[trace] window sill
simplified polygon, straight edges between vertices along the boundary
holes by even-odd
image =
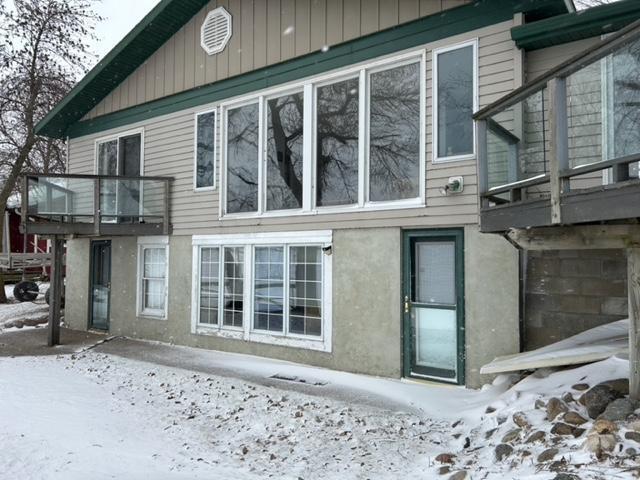
[[[259,332],[255,331],[247,333],[245,331],[225,329],[220,328],[216,326],[199,325],[195,329],[195,335],[213,336],[222,338],[244,340],[249,342],[304,349],[331,353],[331,347],[329,343],[320,338],[318,339],[295,337],[286,337],[283,335],[272,334],[265,332]]]
[[[355,205],[318,207],[309,211],[305,211],[300,209],[292,210],[283,210],[259,213],[243,213],[225,214],[219,218],[220,221],[242,219],[259,218],[273,218],[320,215],[331,214],[358,213],[392,210],[413,209],[425,208],[427,205],[423,199],[411,199],[405,200],[386,202],[371,202],[367,203],[363,206]]]
[[[158,313],[151,312],[147,311],[143,311],[141,312],[137,312],[136,317],[139,319],[157,320],[162,321],[166,321],[167,317],[165,313],[164,312]]]
[[[456,156],[437,158],[433,158],[432,163],[434,165],[451,163],[467,161],[476,160],[476,154],[474,153],[472,154],[462,155]]]
[[[193,189],[194,193],[215,192],[213,191],[216,191],[216,187],[214,186],[210,186],[212,187],[203,187],[195,188]]]

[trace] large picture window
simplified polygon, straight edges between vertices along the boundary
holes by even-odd
[[[225,177],[221,215],[237,217],[330,212],[346,210],[419,207],[425,204],[425,54],[420,52],[349,69],[340,77],[312,80],[283,89],[221,105],[225,117],[224,128],[225,148],[222,173]]]
[[[259,152],[259,103],[254,103],[227,110],[226,155],[227,163],[226,208],[228,213],[258,212]]]
[[[282,210],[302,208],[303,202],[303,130],[304,98],[301,92],[269,99],[267,105],[267,210]]]
[[[316,169],[317,189],[316,206],[327,206],[353,204],[358,202],[359,178],[359,78],[355,78],[317,88],[317,109],[316,126],[317,136]]]
[[[216,127],[216,111],[210,111],[196,115],[196,144],[195,173],[194,186],[196,190],[203,190],[215,188],[215,153],[216,137],[215,133]]]
[[[277,343],[323,350],[330,348],[330,284],[331,256],[322,252],[323,248],[331,242],[331,232],[309,232],[302,235],[281,233],[251,235],[252,237],[228,235],[194,237],[194,333],[220,333],[252,341]]]
[[[389,201],[419,197],[420,181],[421,111],[420,64],[415,62],[410,64],[388,69],[370,74],[369,129],[369,200],[374,201]]]
[[[476,106],[476,44],[474,42],[463,45],[434,51],[433,63],[434,67],[434,161],[442,161],[463,159],[474,155],[475,143],[475,130],[472,116]]]
[[[144,316],[166,318],[167,306],[168,268],[168,245],[166,245],[166,239],[156,240],[152,238],[148,238],[139,242],[138,251],[138,316]]]

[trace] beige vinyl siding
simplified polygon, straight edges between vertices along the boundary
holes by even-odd
[[[522,78],[514,78],[514,60],[517,50],[510,38],[511,22],[504,22],[494,26],[426,45],[426,75],[427,87],[426,124],[426,191],[427,207],[389,210],[376,210],[332,214],[328,213],[240,219],[219,219],[220,167],[220,145],[218,141],[216,172],[216,191],[193,192],[193,179],[195,112],[210,109],[212,104],[152,119],[109,132],[72,139],[70,143],[70,173],[93,173],[95,139],[117,132],[140,127],[144,127],[144,175],[174,176],[171,197],[171,214],[174,233],[186,235],[252,231],[273,231],[387,226],[431,227],[478,224],[478,196],[476,160],[432,164],[432,81],[431,68],[433,49],[476,39],[478,43],[479,107],[484,106],[511,91]],[[464,176],[464,194],[444,196],[439,192],[450,176]],[[220,120],[218,116],[216,136],[220,137]]]
[[[89,119],[157,99],[280,62],[349,40],[447,9],[463,5],[470,0],[220,0],[212,0],[144,63],[83,118]],[[218,55],[208,56],[200,46],[200,28],[208,12],[219,6],[226,8],[232,16],[233,34],[226,48]]]

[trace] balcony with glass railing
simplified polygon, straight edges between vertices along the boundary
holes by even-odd
[[[96,175],[25,175],[23,182],[22,224],[25,231],[30,234],[51,235],[65,235],[70,234],[99,236],[104,235],[167,235],[171,229],[169,214],[170,179],[163,177],[131,177]]]
[[[486,232],[501,232],[516,228],[629,220],[640,217],[640,182],[638,171],[640,156],[640,22],[636,22],[536,79],[476,113],[479,143],[479,185],[481,204],[481,229]]]

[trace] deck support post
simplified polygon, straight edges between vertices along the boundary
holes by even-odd
[[[54,235],[51,242],[52,253],[49,304],[48,346],[60,345],[60,321],[61,303],[63,284],[62,276],[64,247],[64,240],[62,236]]]
[[[627,249],[628,279],[628,302],[629,324],[629,366],[630,398],[634,400],[640,400],[640,247],[636,246]]]
[[[550,134],[549,145],[549,167],[551,190],[551,221],[553,225],[562,224],[561,205],[561,195],[569,191],[569,181],[562,177],[562,173],[568,169],[568,135],[566,78],[558,77],[553,79],[548,83],[549,99],[549,130]]]

